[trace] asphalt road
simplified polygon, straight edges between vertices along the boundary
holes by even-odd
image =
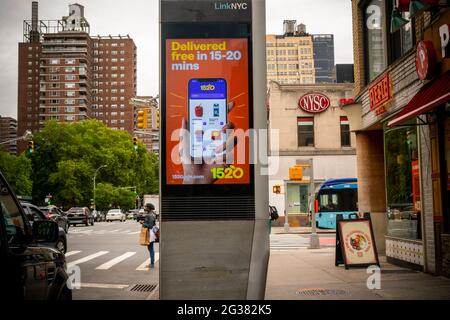
[[[134,285],[158,285],[159,269],[157,260],[154,269],[145,268],[149,263],[149,253],[147,247],[139,245],[139,236],[141,225],[133,220],[129,220],[125,222],[98,222],[91,226],[72,226],[69,230],[66,258],[68,267],[77,265],[80,269],[81,288],[72,290],[74,300],[102,300],[119,299],[123,300],[134,299],[144,299],[153,293],[146,291],[150,287],[140,289],[145,291],[132,291]],[[159,244],[155,244],[155,258],[159,260]]]
[[[149,253],[147,247],[138,244],[141,225],[135,221],[129,220],[125,222],[100,222],[88,227],[84,226],[70,227],[68,235],[68,246],[66,257],[68,267],[76,266],[80,267],[81,288],[73,290],[73,300],[142,300],[158,294],[159,270],[159,244],[155,244],[155,256],[157,260],[154,269],[145,268],[149,263]],[[271,234],[270,241],[270,251],[287,251],[307,249],[309,245],[309,234]],[[335,247],[335,234],[319,234],[321,247]],[[132,291],[134,285],[149,285],[142,291]]]

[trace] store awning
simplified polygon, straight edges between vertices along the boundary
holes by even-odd
[[[396,117],[387,123],[389,127],[397,125],[425,113],[450,100],[450,71],[447,72],[439,78],[427,84],[423,87],[420,90]]]

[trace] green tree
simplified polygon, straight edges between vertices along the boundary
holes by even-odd
[[[15,156],[8,153],[0,149],[0,170],[3,174],[13,190],[17,195],[30,196],[32,192],[32,185],[31,174],[32,172],[31,161],[23,155]]]
[[[96,179],[97,183],[104,183],[116,187],[136,186],[139,194],[158,192],[158,159],[156,155],[150,154],[141,143],[136,151],[133,147],[132,138],[127,132],[113,130],[105,126],[102,122],[95,120],[89,120],[73,123],[58,123],[54,121],[48,121],[42,130],[34,136],[35,152],[32,158],[34,178],[33,189],[33,198],[36,203],[41,204],[48,193],[52,194],[56,203],[65,207],[80,205],[88,205],[93,197],[93,175],[101,165],[108,165],[97,172]]]
[[[120,188],[116,188],[114,191],[114,199],[112,203],[113,207],[120,208],[126,211],[131,209],[135,207],[135,196],[134,191],[128,189]]]
[[[110,208],[114,198],[115,194],[113,185],[109,183],[99,183],[96,187],[96,194],[95,201],[97,210],[102,211],[107,210]]]

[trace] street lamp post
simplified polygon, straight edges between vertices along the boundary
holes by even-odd
[[[93,205],[95,211],[96,209],[96,205],[95,201],[96,197],[96,176],[98,172],[101,168],[107,167],[107,165],[103,165],[98,168],[97,169],[94,174],[93,181],[94,186],[93,193]]]

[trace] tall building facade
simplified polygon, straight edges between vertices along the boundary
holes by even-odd
[[[277,208],[280,216],[274,225],[283,226],[287,216],[290,227],[310,226],[309,187],[312,178],[316,188],[327,179],[342,178],[356,178],[357,173],[356,162],[356,138],[353,129],[360,126],[361,118],[361,111],[358,105],[348,105],[342,102],[353,99],[353,84],[339,84],[281,85],[275,82],[271,82],[268,89],[269,128],[269,190],[273,190],[273,186],[281,186],[283,191],[278,194],[270,192],[269,197],[269,203]],[[300,182],[290,178],[290,168],[300,163],[312,159],[313,177],[305,177]],[[312,110],[314,100],[321,101],[321,110]]]
[[[136,95],[137,90],[136,71],[137,56],[136,47],[133,40],[128,36],[124,37],[120,36],[112,37],[113,36],[103,37],[99,36],[93,38],[93,75],[92,90],[93,96],[92,113],[92,117],[97,118],[113,129],[125,130],[132,134],[134,127],[134,115],[133,108],[128,101]]]
[[[317,35],[312,35],[314,56],[315,76],[315,83],[328,83],[333,82],[332,75],[335,61],[334,56],[334,35],[330,34],[321,34]]]
[[[306,29],[304,24],[296,25],[296,20],[286,20],[284,23],[284,35],[267,35],[266,39],[267,75],[267,81],[275,81],[281,84],[311,84],[315,82],[315,70],[313,50],[313,43],[312,36],[306,33]]]
[[[5,151],[9,152],[11,154],[17,154],[17,141],[16,143],[17,135],[17,120],[13,118],[9,117],[4,117],[0,116],[0,143]]]
[[[334,68],[333,69],[333,82],[336,83],[354,83],[354,65],[352,64],[336,64]]]
[[[63,122],[69,122],[95,118],[114,129],[126,130],[132,134],[134,127],[133,109],[129,102],[130,98],[136,95],[136,46],[129,36],[90,37],[90,25],[84,17],[84,7],[78,4],[69,5],[69,15],[59,20],[50,20],[42,21],[38,19],[38,2],[32,2],[32,21],[24,21],[24,40],[19,46],[18,117],[18,134],[22,135],[27,130],[38,131],[46,121],[51,119]],[[25,150],[25,145],[23,141],[19,145],[19,151]]]

